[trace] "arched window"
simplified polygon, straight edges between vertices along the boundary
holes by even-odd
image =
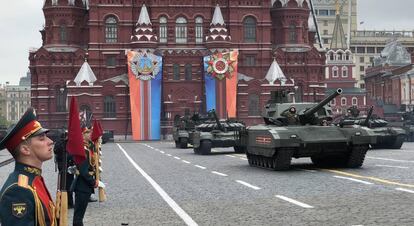
[[[347,101],[346,97],[342,97],[341,100],[341,106],[346,106],[347,105]]]
[[[250,94],[249,97],[248,114],[250,116],[259,116],[260,114],[259,100],[259,96],[256,94]]]
[[[338,61],[342,61],[343,59],[343,53],[342,52],[338,52],[337,55],[337,59]]]
[[[203,18],[199,17],[196,17],[195,20],[195,32],[196,30],[195,39],[196,43],[202,43],[203,41]]]
[[[55,87],[56,111],[59,112],[66,112],[66,105],[67,91],[66,87],[57,86]]]
[[[350,60],[350,54],[348,51],[345,55],[345,60],[348,61]]]
[[[338,67],[336,66],[335,65],[332,69],[332,77],[338,77]]]
[[[59,31],[59,35],[60,43],[65,43],[67,40],[67,31],[66,26],[67,25],[64,24],[60,25]]]
[[[358,101],[357,97],[352,97],[352,104],[353,106],[357,106],[358,105]]]
[[[296,43],[297,41],[296,27],[295,24],[290,24],[289,27],[289,43]]]
[[[192,65],[190,64],[186,64],[185,67],[185,80],[192,80]]]
[[[332,61],[334,61],[334,54],[332,51],[329,55],[329,59]]]
[[[348,68],[345,66],[343,66],[342,69],[342,77],[348,77]]]
[[[174,64],[173,67],[173,79],[175,80],[179,80],[180,78],[180,71],[179,64]]]
[[[256,42],[256,21],[254,17],[249,16],[245,18],[243,23],[244,27],[244,38],[245,42]]]
[[[185,18],[181,17],[180,17],[176,19],[176,30],[175,28],[176,36],[176,43],[187,43],[187,21]]]
[[[111,16],[112,17],[108,17],[105,21],[105,42],[108,43],[116,43],[117,41],[117,22],[116,18]]]
[[[160,33],[159,37],[160,43],[166,43],[167,41],[167,18],[165,17],[160,17],[159,24],[160,22],[160,25],[159,30],[160,28],[159,35]]]
[[[90,127],[91,125],[91,120],[90,120],[92,116],[92,112],[90,106],[86,104],[80,106],[79,111],[81,119],[80,118],[81,126],[85,126]]]
[[[104,117],[107,118],[115,118],[116,116],[116,105],[114,96],[110,95],[104,97]]]
[[[335,106],[336,104],[336,99],[335,98],[331,100],[330,104],[331,106]]]

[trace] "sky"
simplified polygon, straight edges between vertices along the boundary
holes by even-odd
[[[44,24],[44,20],[42,8],[43,0],[15,0],[13,1],[7,1],[7,4],[0,8],[0,29],[2,33],[0,37],[0,84],[4,84],[8,81],[11,84],[18,84],[20,77],[25,76],[29,66],[28,55],[29,49],[33,47],[38,49],[41,45],[41,36],[39,30],[41,30]],[[358,25],[361,21],[365,22],[357,29],[398,30],[414,30],[414,0],[357,0],[358,16]]]

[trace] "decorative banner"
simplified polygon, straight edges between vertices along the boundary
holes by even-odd
[[[149,53],[132,51],[128,51],[128,71],[130,91],[130,98],[132,130],[133,140],[159,140],[160,138],[161,94],[162,84],[162,57]]]
[[[238,50],[231,50],[233,51],[221,53],[214,53],[213,55],[204,57],[205,86],[206,94],[206,100],[207,110],[215,109],[220,118],[231,117],[236,117],[237,84],[238,82],[237,74],[238,54]]]

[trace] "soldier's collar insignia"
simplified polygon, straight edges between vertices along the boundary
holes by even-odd
[[[25,171],[29,173],[34,174],[38,176],[42,175],[41,174],[41,170],[33,167],[26,166],[24,167],[24,171]]]
[[[27,204],[25,203],[12,203],[12,212],[13,216],[18,217],[16,218],[21,218],[26,215],[27,211]]]

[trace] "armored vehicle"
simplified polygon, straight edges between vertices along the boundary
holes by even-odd
[[[388,123],[386,120],[375,117],[372,116],[373,110],[373,106],[371,106],[368,112],[367,116],[363,117],[364,116],[359,116],[360,111],[356,107],[352,107],[348,109],[349,115],[346,117],[339,123],[341,127],[352,125],[357,125],[370,128],[374,133],[377,137],[377,143],[370,146],[376,149],[382,148],[387,149],[400,149],[403,143],[406,138],[406,133],[404,129],[396,127],[387,127]]]
[[[200,117],[199,113],[194,113],[191,117],[189,113],[190,112],[185,112],[185,116],[176,115],[174,119],[173,134],[173,138],[175,142],[175,147],[178,148],[187,148],[189,144],[193,144],[193,134],[195,130],[196,125],[202,123],[202,122],[207,120],[209,118]]]
[[[219,120],[214,109],[209,112],[214,119],[214,120],[207,121],[196,126],[196,130],[193,134],[193,139],[194,153],[197,154],[206,155],[211,153],[211,148],[220,147],[233,147],[236,153],[245,153],[245,147],[241,145],[240,140],[240,132],[243,132],[245,129],[245,124],[236,120]]]
[[[353,168],[361,167],[370,144],[375,144],[376,138],[372,132],[367,128],[362,127],[356,128],[342,128],[335,126],[326,125],[326,121],[332,120],[332,110],[328,103],[337,96],[342,93],[342,89],[338,89],[319,103],[286,103],[288,97],[285,93],[280,91],[271,93],[271,98],[265,106],[264,117],[265,124],[258,125],[247,127],[246,132],[242,136],[242,143],[247,146],[246,153],[249,165],[259,167],[275,170],[286,170],[290,168],[292,158],[311,157],[312,162],[316,165],[321,166],[341,166]],[[298,113],[293,116],[285,114],[289,110],[295,107]],[[289,120],[288,117],[292,118],[295,120]]]
[[[414,142],[414,108],[413,111],[403,113],[402,115],[403,121],[403,128],[406,132],[406,140],[409,142]]]

